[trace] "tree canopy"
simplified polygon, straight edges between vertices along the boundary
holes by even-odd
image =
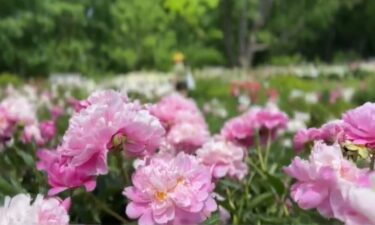
[[[171,57],[174,52],[179,51],[184,53],[189,64],[196,67],[209,65],[242,66],[246,67],[264,63],[284,63],[304,60],[323,61],[345,60],[371,56],[375,50],[375,31],[372,26],[375,6],[375,2],[370,0],[251,0],[93,0],[0,0],[0,72],[11,72],[27,76],[36,75],[45,75],[55,71],[62,72],[76,71],[89,74],[95,72],[123,72],[139,69],[152,69],[168,70],[172,64]]]

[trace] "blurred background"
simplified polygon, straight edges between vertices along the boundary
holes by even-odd
[[[371,59],[375,50],[375,1],[369,0],[192,0],[0,0],[0,72],[14,74],[25,77],[36,76],[45,76],[55,72],[76,72],[86,75],[109,73],[124,73],[129,71],[145,69],[168,71],[173,67],[172,55],[178,51],[184,54],[187,64],[194,68],[213,66],[246,68],[262,65],[285,65],[307,63],[344,63],[364,59]]]

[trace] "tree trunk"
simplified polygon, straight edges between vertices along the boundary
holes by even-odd
[[[235,65],[235,59],[233,51],[233,37],[232,30],[231,17],[232,5],[231,0],[220,0],[220,8],[222,21],[222,25],[224,40],[224,45],[227,61],[229,66],[231,66],[231,67]]]
[[[246,35],[244,43],[240,44],[239,61],[240,66],[245,69],[249,68],[252,64],[254,59],[255,53],[264,50],[268,47],[266,45],[258,43],[256,39],[256,35],[259,30],[264,26],[269,13],[273,4],[273,0],[259,0],[258,16],[253,23],[252,27],[249,32],[249,34],[244,34]],[[244,12],[248,12],[248,6],[247,1],[249,0],[244,0],[244,6],[242,10]],[[241,26],[242,22],[239,30],[241,30]],[[245,47],[242,50],[241,47]],[[242,14],[241,17],[242,19]]]

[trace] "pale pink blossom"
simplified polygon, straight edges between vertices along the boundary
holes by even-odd
[[[323,125],[322,127],[318,128],[312,128],[299,130],[295,135],[293,141],[294,145],[294,149],[298,152],[302,150],[306,144],[311,143],[314,141],[323,141],[328,144],[339,143],[341,143],[345,141],[345,133],[343,125],[343,122],[339,120],[334,120],[336,121],[331,121]]]
[[[70,206],[70,199],[66,199],[65,201],[55,198],[44,198],[39,194],[33,202],[30,196],[25,194],[18,194],[12,198],[8,197],[5,198],[5,204],[0,207],[0,224],[3,225],[69,225],[69,219],[68,210]]]
[[[303,160],[297,156],[289,166],[284,169],[286,173],[297,181],[291,188],[291,196],[301,209],[317,209],[321,215],[329,218],[332,217],[339,218],[336,211],[337,207],[341,207],[338,202],[333,202],[333,200],[339,200],[335,194],[337,190],[342,190],[342,183],[348,183],[357,186],[369,186],[369,174],[367,169],[360,169],[354,164],[343,157],[339,144],[327,145],[322,142],[315,142],[309,160]]]
[[[52,106],[49,110],[52,120],[55,121],[61,116],[64,114],[64,109],[62,107],[58,106]]]
[[[132,177],[133,186],[125,188],[123,194],[129,199],[129,203],[126,208],[126,213],[130,219],[139,219],[138,222],[141,225],[166,224],[197,224],[202,222],[209,217],[211,213],[217,209],[216,203],[212,196],[214,186],[209,168],[199,163],[197,159],[193,156],[180,152],[177,156],[167,155],[156,155],[150,159],[149,164],[139,167],[135,172]]]
[[[0,108],[6,109],[8,121],[9,120],[16,123],[17,123],[21,125],[25,125],[34,123],[37,121],[36,116],[36,110],[34,105],[25,97],[18,95],[12,95],[14,96],[9,96],[2,100],[0,104]]]
[[[9,120],[7,116],[6,110],[0,107],[0,146],[4,145],[7,142],[11,139],[13,131],[14,125],[14,123],[10,121]]]
[[[253,121],[250,117],[246,117],[246,119],[242,117],[236,117],[227,121],[224,125],[221,131],[221,135],[226,139],[242,146],[247,147],[252,146],[255,142],[254,138],[255,134],[255,132],[252,127]]]
[[[41,151],[40,156],[42,167],[39,168],[48,172],[49,183],[52,187],[51,193],[57,193],[68,188],[74,188],[84,185],[90,192],[95,186],[95,176],[108,174],[107,157],[109,150],[120,150],[124,149],[128,155],[142,157],[152,155],[155,151],[164,137],[164,129],[156,117],[152,116],[147,110],[143,109],[139,104],[126,102],[127,98],[114,91],[100,91],[92,94],[87,101],[87,106],[74,114],[69,122],[69,127],[64,135],[62,144],[56,149],[56,153],[51,153],[47,151]],[[65,179],[59,181],[58,177],[65,177]],[[54,159],[48,161],[49,156]]]
[[[39,127],[41,134],[42,138],[46,141],[50,141],[51,140],[55,137],[56,133],[56,129],[55,122],[52,120],[47,120],[49,121],[44,121],[40,122]]]
[[[241,145],[245,147],[249,147],[253,145],[257,142],[258,137],[261,144],[265,144],[269,141],[273,141],[276,137],[279,132],[285,129],[287,124],[288,118],[286,114],[277,109],[275,106],[270,105],[264,108],[254,107],[249,110],[243,114],[230,120],[225,123],[221,131],[221,135],[228,140]]]
[[[41,131],[38,125],[39,124],[30,124],[26,126],[25,126],[23,131],[21,139],[23,143],[30,143],[34,142],[38,145],[42,145],[46,142],[45,141],[42,136]]]
[[[221,178],[227,176],[241,180],[247,174],[248,170],[246,163],[244,163],[245,149],[228,141],[217,139],[213,139],[208,142],[204,144],[201,148],[197,150],[196,154],[201,163],[212,168],[213,177],[217,178]]]
[[[337,214],[340,214],[341,220],[348,224],[359,224],[357,225],[366,224],[375,224],[375,215],[373,210],[373,206],[375,203],[375,189],[366,187],[360,187],[353,185],[347,185],[346,188],[342,188],[338,197],[343,201],[343,206],[349,208],[344,211],[343,210],[337,210]],[[346,213],[351,209],[352,213]],[[346,216],[342,213],[345,212]]]
[[[182,151],[189,153],[193,153],[207,141],[209,140],[210,135],[206,126],[201,124],[181,123],[173,126],[169,131],[166,137],[166,140],[177,152]]]
[[[352,143],[361,145],[365,145],[371,148],[375,148],[375,103],[370,103],[368,102],[363,105],[351,110],[347,111],[343,116],[343,120],[345,131],[346,138],[352,142]]]
[[[164,97],[156,104],[150,108],[151,114],[157,117],[167,129],[171,126],[177,123],[197,121],[200,122],[204,121],[204,120],[198,108],[193,100],[186,98],[179,94],[175,93]]]
[[[59,149],[57,150],[49,150],[46,149],[37,151],[37,155],[39,159],[37,166],[38,170],[42,170],[48,173],[48,183],[51,187],[48,193],[50,195],[55,195],[70,188],[77,188],[84,185],[87,191],[92,191],[96,186],[95,174],[97,175],[96,171],[98,166],[103,171],[107,169],[106,160],[106,154],[101,155],[95,158],[97,161],[92,160],[87,163],[80,166],[72,165],[71,161],[72,161],[71,157],[64,156],[59,153]],[[106,165],[102,165],[103,162]]]

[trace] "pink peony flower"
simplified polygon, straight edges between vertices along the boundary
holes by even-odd
[[[157,117],[167,129],[171,126],[177,123],[183,122],[187,122],[187,121],[191,122],[195,120],[199,122],[205,121],[204,120],[198,108],[193,100],[186,98],[179,94],[174,93],[163,98],[156,104],[150,108],[151,114]]]
[[[83,185],[87,191],[93,191],[96,185],[95,177],[96,173],[92,171],[95,166],[107,169],[107,165],[100,165],[100,163],[106,162],[99,157],[96,159],[100,162],[91,161],[78,167],[71,164],[71,158],[63,156],[59,153],[59,149],[53,151],[44,149],[37,152],[37,157],[39,158],[39,162],[37,164],[37,169],[40,170],[46,171],[48,175],[48,184],[52,187],[47,194],[51,195],[55,195],[70,188],[77,188]],[[106,155],[101,156],[106,158]]]
[[[189,153],[193,153],[200,147],[209,139],[210,135],[208,131],[206,126],[199,124],[183,123],[179,123],[181,124],[174,125],[169,131],[166,138],[166,141],[173,146],[173,147],[177,152],[182,151]]]
[[[247,116],[246,119],[250,119],[249,121],[245,120],[245,118],[241,117],[237,117],[227,121],[224,125],[221,131],[221,134],[226,140],[231,141],[242,146],[247,147],[251,146],[255,143],[254,136],[254,131],[252,127],[252,125],[253,121],[248,117]]]
[[[286,128],[287,123],[288,119],[285,113],[278,110],[275,106],[270,105],[265,108],[254,107],[245,113],[226,122],[223,127],[221,131],[221,135],[228,140],[241,145],[245,147],[249,147],[253,145],[256,141],[258,134],[260,139],[261,144],[266,144],[270,140],[274,140],[276,137],[278,132]]]
[[[55,137],[56,133],[56,129],[55,122],[52,120],[48,120],[50,121],[44,121],[39,124],[39,128],[41,133],[42,138],[47,141],[49,141],[53,139]]]
[[[219,140],[211,140],[203,145],[202,148],[198,149],[196,153],[198,158],[201,162],[203,164],[212,168],[213,177],[217,178],[221,178],[227,176],[241,180],[247,174],[248,170],[246,163],[244,163],[245,149],[228,141],[217,139]]]
[[[349,140],[355,144],[365,145],[371,148],[375,148],[375,103],[365,103],[365,104],[354,109],[347,111],[343,116],[343,121],[346,137]]]
[[[159,119],[167,130],[166,137],[163,143],[162,151],[167,150],[171,153],[175,152],[184,151],[188,153],[192,153],[201,146],[208,140],[210,135],[208,129],[208,128],[202,115],[195,103],[191,100],[184,97],[178,94],[173,94],[163,98],[160,102],[150,108],[151,113]]]
[[[87,190],[92,190],[95,186],[95,177],[108,173],[107,160],[107,155],[109,150],[125,149],[126,153],[132,156],[137,156],[142,157],[152,155],[164,137],[164,129],[157,118],[149,114],[147,110],[142,109],[140,105],[126,102],[127,98],[114,91],[103,91],[94,93],[86,100],[87,106],[74,114],[69,122],[69,127],[64,135],[62,145],[56,149],[56,153],[41,152],[42,168],[40,168],[48,173],[50,185],[54,188],[51,192],[56,193],[64,190],[68,188],[73,188],[85,185]],[[61,181],[57,177],[67,177]],[[54,159],[48,162],[49,157]]]
[[[62,107],[58,106],[54,106],[49,109],[52,120],[55,121],[61,116],[64,114],[64,109]]]
[[[32,143],[34,140],[36,144],[41,146],[42,145],[46,142],[45,141],[42,136],[41,132],[38,125],[36,124],[31,124],[26,126],[25,125],[21,139],[23,143]]]
[[[375,202],[375,190],[372,188],[364,187],[360,187],[352,185],[346,185],[346,187],[341,190],[337,198],[342,201],[342,204],[337,204],[344,207],[344,210],[338,208],[336,211],[341,220],[347,224],[359,224],[357,225],[366,224],[375,224],[375,215],[373,211],[373,206]]]
[[[341,143],[345,141],[345,134],[342,121],[338,120],[339,121],[332,121],[325,124],[320,128],[312,128],[299,130],[295,135],[293,140],[294,144],[294,149],[298,152],[302,151],[305,145],[314,141],[323,141],[328,144],[339,143]]]
[[[150,161],[148,165],[138,168],[132,176],[133,186],[125,188],[123,193],[130,201],[126,208],[126,214],[133,219],[139,219],[138,223],[141,225],[164,224],[197,224],[203,222],[211,213],[217,209],[216,203],[212,196],[214,186],[209,168],[200,164],[197,159],[193,156],[180,152],[177,156],[167,155],[155,155]]]
[[[12,136],[14,123],[10,122],[7,116],[6,110],[0,107],[0,145],[1,145],[7,142],[11,137]]]
[[[315,143],[308,161],[303,160],[298,157],[296,157],[288,167],[284,168],[284,171],[291,177],[296,179],[297,181],[291,188],[291,198],[297,203],[299,207],[306,210],[315,208],[325,217],[334,217],[340,219],[338,214],[337,209],[341,207],[336,191],[343,188],[343,183],[348,183],[355,186],[369,186],[369,175],[368,170],[357,168],[354,164],[343,157],[340,146],[337,143],[331,146],[327,145],[322,142],[315,142]]]
[[[2,108],[7,112],[7,116],[8,120],[22,125],[26,125],[31,124],[36,122],[36,110],[35,108],[28,99],[22,96],[15,95],[5,98],[0,104],[0,108]]]
[[[70,199],[66,199],[65,201],[61,201],[56,198],[51,198],[45,199],[39,194],[31,205],[31,199],[29,195],[23,194],[19,194],[11,198],[6,196],[4,206],[0,207],[0,225],[30,225],[28,224],[36,225],[69,225],[69,219],[68,210],[70,206]]]

